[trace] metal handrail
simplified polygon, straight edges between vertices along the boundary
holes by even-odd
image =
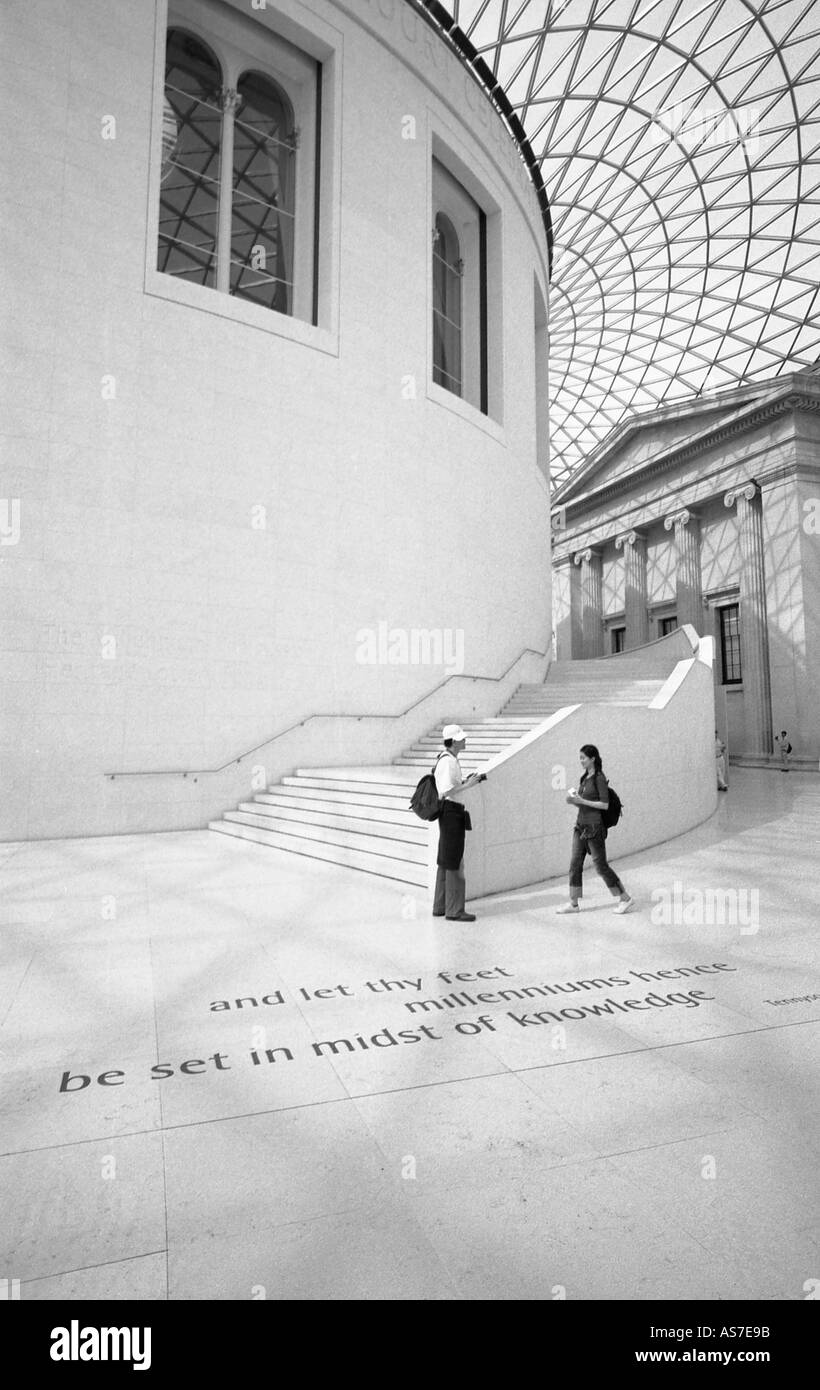
[[[398,713],[367,713],[351,714],[340,712],[311,714],[266,739],[223,764],[214,768],[180,770],[176,769],[158,769],[152,770],[107,772],[102,775],[111,780],[121,777],[161,776],[180,776],[184,778],[218,774],[230,767],[238,765],[246,758],[291,732],[317,719],[353,719],[359,721],[366,719],[379,719],[394,720],[401,719],[454,679],[498,682],[504,679],[518,662],[528,653],[542,658],[547,656],[547,652],[527,647],[523,649],[500,676],[475,675],[466,673],[453,673],[413,702],[404,710]]]

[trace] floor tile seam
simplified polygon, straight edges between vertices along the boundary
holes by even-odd
[[[405,1189],[398,1186],[396,1178],[385,1174],[387,1190],[390,1196],[403,1216],[410,1219],[414,1228],[424,1244],[428,1257],[433,1259],[457,1298],[461,1300],[463,1296],[447,1263],[437,1250],[424,1228],[419,1217],[412,1209],[413,1200],[405,1193]],[[368,1124],[364,1117],[360,1115],[361,1120],[370,1132],[375,1147],[381,1154],[386,1165],[391,1162],[391,1156],[387,1154]],[[360,1211],[362,1207],[358,1207],[353,1210]],[[326,1216],[314,1219],[328,1219]]]
[[[86,1144],[95,1144],[129,1138],[171,1133],[178,1130],[192,1129],[201,1126],[255,1118],[260,1116],[281,1114],[333,1105],[352,1103],[357,1099],[367,1099],[419,1090],[424,1090],[436,1086],[460,1084],[514,1074],[509,1070],[462,1077],[447,1078],[420,1083],[407,1087],[395,1087],[373,1092],[348,1092],[346,1086],[344,1095],[287,1105],[165,1125],[162,1129],[156,1127],[127,1131],[116,1134],[105,1134],[53,1144],[34,1146],[28,1149],[12,1150],[0,1153],[0,1159],[47,1152],[58,1149],[75,1147]]]
[[[114,1260],[101,1260],[89,1265],[76,1267],[51,1273],[24,1278],[20,1280],[21,1287],[25,1285],[44,1281],[49,1279],[65,1277],[72,1274],[134,1262],[132,1261],[168,1253],[164,1247],[153,1250],[143,1251],[138,1254],[124,1256]]]
[[[711,1129],[700,1133],[688,1135],[682,1135],[676,1138],[646,1145],[641,1145],[624,1150],[613,1151],[600,1155],[607,1158],[626,1157],[641,1153],[648,1153],[682,1144],[686,1144],[717,1135],[733,1134],[733,1127],[727,1128]]]
[[[169,1238],[168,1209],[168,1189],[165,1132],[163,1110],[163,1091],[161,1086],[158,1095],[160,1126],[163,1214],[165,1249],[165,1302],[170,1299],[170,1286],[168,1252]],[[155,1039],[155,1055],[159,1057],[158,1001],[157,997],[154,952],[154,936],[149,936],[148,945],[152,990]]]
[[[442,1080],[422,1081],[414,1086],[392,1086],[383,1091],[345,1091],[345,1095],[329,1095],[320,1101],[301,1101],[295,1105],[279,1105],[257,1111],[243,1111],[235,1115],[216,1115],[200,1120],[190,1120],[151,1129],[126,1130],[120,1134],[94,1134],[88,1138],[65,1140],[60,1144],[39,1144],[29,1148],[13,1148],[0,1153],[0,1158],[20,1158],[27,1154],[43,1154],[61,1148],[75,1148],[82,1144],[96,1144],[111,1143],[122,1138],[138,1138],[155,1134],[171,1134],[176,1130],[195,1129],[201,1125],[223,1125],[234,1120],[252,1119],[262,1115],[284,1115],[293,1111],[308,1111],[324,1105],[352,1104],[357,1099],[376,1099],[382,1095],[401,1095],[409,1091],[423,1091],[435,1086],[460,1086],[468,1081],[483,1081],[490,1077],[514,1075],[508,1067],[502,1072],[483,1072],[477,1076],[446,1077]],[[343,1082],[334,1068],[336,1076],[343,1087]]]
[[[0,1020],[0,1030],[4,1027],[12,1011],[38,953],[34,950],[30,955],[22,976],[20,979],[7,1008]]]
[[[544,1064],[536,1064],[511,1068],[514,1073],[541,1070],[549,1070],[554,1067],[582,1064],[586,1062],[612,1059],[635,1054],[650,1053],[661,1050],[727,1040],[733,1038],[751,1036],[761,1033],[820,1023],[819,1019],[798,1020],[778,1025],[763,1025],[757,1028],[699,1038],[679,1040],[674,1042],[644,1045],[621,1052],[598,1054]]]
[[[779,1025],[773,1025],[734,1034],[724,1034],[651,1046],[642,1046],[623,1052],[599,1054],[557,1062],[516,1067],[474,1075],[431,1080],[408,1086],[391,1087],[376,1091],[351,1092],[333,1069],[347,1093],[343,1096],[330,1097],[320,1100],[245,1112],[234,1115],[218,1116],[147,1129],[129,1131],[119,1134],[107,1134],[55,1144],[35,1146],[28,1149],[6,1151],[0,1154],[0,1159],[94,1143],[147,1135],[171,1133],[178,1130],[300,1110],[377,1098],[447,1085],[458,1085],[497,1077],[514,1076],[533,1071],[547,1071],[555,1067],[616,1058],[744,1036],[752,1036],[760,1032],[774,1031],[820,1021],[815,1019]]]
[[[403,1214],[411,1220],[428,1253],[445,1277],[448,1285],[453,1290],[456,1301],[463,1301],[466,1297],[459,1284],[456,1273],[443,1254],[438,1251],[422,1222],[421,1217],[414,1208],[418,1205],[416,1199],[411,1197],[406,1185],[397,1187],[395,1176],[391,1181],[391,1191],[395,1190],[395,1195]],[[367,1119],[356,1107],[362,1121],[371,1134],[374,1143],[383,1156],[386,1164],[394,1161],[392,1155],[387,1153]],[[355,1099],[369,1099],[369,1097],[352,1098],[355,1106]]]
[[[16,858],[25,851],[32,850],[34,841],[20,841],[18,842],[5,842],[8,846],[0,856],[0,866]]]
[[[503,1071],[490,1073],[491,1076],[502,1076],[506,1075],[516,1077],[526,1088],[531,1094],[535,1095],[518,1076],[516,1067],[505,1060],[505,1058],[494,1049],[493,1043],[496,1039],[495,1034],[490,1034],[489,1038],[482,1036],[481,1042],[483,1047],[491,1058],[503,1068]]]
[[[121,1134],[100,1135],[59,1144],[34,1146],[30,1149],[12,1150],[0,1153],[0,1158],[16,1156],[86,1143],[95,1143],[147,1134],[163,1133],[204,1124],[225,1122],[233,1119],[250,1118],[256,1115],[282,1113],[350,1100],[374,1098],[449,1084],[459,1084],[507,1075],[522,1077],[522,1083],[538,1099],[538,1093],[531,1091],[522,1074],[534,1071],[548,1071],[555,1067],[602,1061],[704,1043],[713,1042],[811,1024],[820,1020],[796,1020],[782,1025],[768,1025],[738,1033],[714,1035],[710,1037],[686,1040],[649,1046],[643,1045],[621,1052],[598,1054],[556,1062],[523,1066],[504,1066],[503,1070],[471,1076],[431,1080],[410,1086],[389,1087],[383,1090],[366,1092],[350,1091],[329,1057],[334,1073],[345,1091],[345,1096],[329,1097],[322,1100],[246,1112],[239,1115],[219,1116],[177,1124],[125,1132]],[[758,1114],[751,1109],[747,1113]]]
[[[320,1212],[294,1219],[254,1227],[254,1233],[274,1232],[278,1233],[330,1222],[350,1216],[362,1217],[363,1209],[367,1215],[376,1216],[381,1214],[380,1208],[359,1205]],[[411,1216],[412,1223],[424,1244],[427,1256],[435,1261],[440,1273],[446,1280],[454,1295],[454,1300],[461,1301],[464,1297],[447,1265],[424,1230],[418,1218],[408,1212],[404,1200],[396,1203],[395,1211],[403,1217]],[[195,1244],[203,1239],[201,1232],[192,1236],[178,1238],[174,1240],[175,1253],[185,1246]],[[218,1240],[239,1238],[244,1234],[242,1229],[219,1231],[214,1238]],[[171,1256],[170,1242],[167,1257]]]
[[[695,1232],[691,1227],[691,1217],[685,1216],[676,1218],[676,1227],[688,1239],[700,1247],[710,1262],[720,1264],[737,1278],[738,1273],[745,1282],[749,1262],[755,1258],[753,1252],[739,1245],[733,1240],[731,1246],[724,1244],[718,1249],[705,1244],[701,1234]],[[705,1214],[704,1219],[713,1220],[714,1213]],[[735,1214],[742,1219],[742,1210],[737,1209]],[[726,1239],[722,1232],[717,1239],[722,1242]],[[720,1207],[719,1218],[725,1209]],[[661,1203],[663,1199],[659,1196],[657,1200]]]
[[[317,1041],[315,1032],[311,1025],[309,1018],[299,1000],[293,997],[297,1011],[308,1034],[312,1038],[314,1046]],[[336,1068],[333,1058],[327,1058],[334,1076],[344,1092],[344,1096],[335,1098],[336,1100],[353,1099],[343,1077]],[[282,969],[274,957],[277,971]],[[293,986],[294,993],[298,986]],[[301,1001],[305,1004],[309,1001]],[[283,974],[282,978],[286,978]]]

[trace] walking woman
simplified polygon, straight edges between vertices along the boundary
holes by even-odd
[[[578,815],[573,834],[573,844],[569,878],[569,902],[555,910],[559,913],[578,912],[582,889],[582,875],[585,858],[589,854],[595,868],[613,895],[619,899],[613,911],[619,914],[627,913],[635,903],[607,861],[605,842],[607,832],[602,815],[609,805],[609,789],[607,780],[603,773],[599,750],[593,745],[584,745],[580,750],[582,776],[577,792],[571,788],[566,797],[567,803],[578,806]]]

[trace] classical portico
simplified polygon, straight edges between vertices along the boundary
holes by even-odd
[[[811,533],[812,506],[820,506],[820,375],[806,373],[723,392],[632,419],[615,430],[553,500],[562,524],[553,536],[554,622],[558,658],[586,658],[639,647],[686,623],[716,641],[716,722],[734,760],[780,765],[773,736],[786,729],[796,765],[818,767],[820,729],[814,692],[820,679],[820,622],[817,618],[819,538]]]

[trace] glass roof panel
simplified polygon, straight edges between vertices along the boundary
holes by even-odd
[[[551,207],[555,239],[551,308],[550,383],[554,483],[564,483],[605,435],[628,415],[682,400],[691,394],[790,372],[820,363],[820,5],[812,0],[451,0],[451,14],[505,86],[539,159]]]

